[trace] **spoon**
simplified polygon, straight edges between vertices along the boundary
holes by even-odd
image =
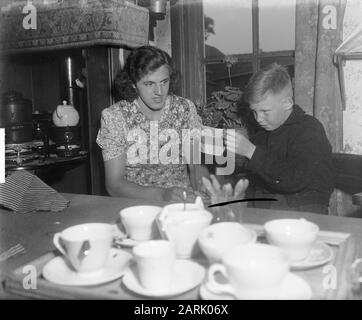
[[[186,211],[186,206],[187,194],[184,190],[183,192],[184,206],[184,211]]]

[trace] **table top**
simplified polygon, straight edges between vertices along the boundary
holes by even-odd
[[[121,209],[129,206],[147,204],[164,206],[164,203],[160,203],[137,199],[96,196],[90,195],[68,194],[63,194],[64,197],[70,200],[70,206],[65,210],[61,212],[37,212],[25,214],[18,214],[8,210],[0,209],[0,253],[18,243],[22,244],[26,250],[24,254],[10,259],[0,264],[0,280],[3,280],[6,274],[54,250],[54,246],[52,240],[54,234],[72,225],[89,222],[97,222],[114,223],[118,218],[118,214]],[[322,215],[302,212],[269,210],[252,208],[245,208],[243,215],[243,222],[250,224],[263,224],[267,221],[274,219],[285,218],[298,218],[303,217],[319,225],[320,229],[324,230],[348,233],[355,235],[358,240],[358,243],[362,243],[362,219]],[[21,298],[12,296],[4,291],[0,287],[0,299],[9,298]],[[362,246],[358,246],[358,255],[362,257]]]

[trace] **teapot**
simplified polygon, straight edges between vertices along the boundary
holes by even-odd
[[[58,105],[54,112],[53,111],[52,119],[54,124],[58,127],[75,126],[78,124],[79,120],[79,114],[77,110],[71,105],[67,105],[67,101],[63,100],[63,105]]]
[[[174,243],[176,250],[176,254],[178,258],[190,258],[197,253],[199,249],[198,247],[197,240],[201,231],[211,223],[213,217],[211,213],[206,210],[200,197],[196,197],[195,203],[186,203],[188,204],[181,203],[171,204],[164,207],[156,220],[162,238],[170,241]]]

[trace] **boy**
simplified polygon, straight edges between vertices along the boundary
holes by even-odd
[[[287,209],[328,214],[329,199],[333,189],[333,170],[331,154],[332,150],[322,124],[315,118],[306,114],[298,105],[294,105],[292,83],[286,68],[274,63],[257,72],[250,80],[244,93],[244,100],[249,104],[257,122],[261,128],[250,140],[238,133],[232,134],[228,132],[226,142],[227,149],[248,159],[244,167],[252,173],[251,181],[255,194],[251,194],[249,189],[247,196],[257,198],[276,198],[278,202],[256,202],[250,203],[254,206],[277,209]]]

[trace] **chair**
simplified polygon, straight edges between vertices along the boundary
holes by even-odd
[[[342,191],[347,197],[351,197],[351,204],[356,205],[360,205],[362,209],[362,155],[339,153],[333,153],[333,163],[335,167],[336,171],[335,182],[335,189]],[[347,211],[349,208],[343,208]]]
[[[362,155],[349,154],[339,153],[333,153],[333,161],[336,171],[335,188],[339,189],[351,195],[362,192]]]

